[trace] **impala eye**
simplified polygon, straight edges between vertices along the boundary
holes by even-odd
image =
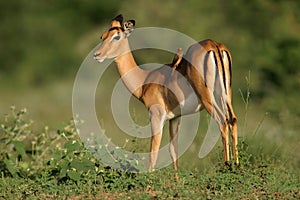
[[[114,37],[113,40],[117,40],[116,41],[120,40],[121,37],[118,35]]]

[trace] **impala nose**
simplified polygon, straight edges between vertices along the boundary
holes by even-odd
[[[94,57],[93,58],[99,62],[103,62],[105,59],[105,57],[100,58],[99,56],[102,54],[100,53],[95,52],[94,55]]]
[[[94,54],[94,58],[95,58],[101,54],[96,52]]]

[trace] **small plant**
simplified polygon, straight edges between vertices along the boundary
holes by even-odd
[[[32,133],[30,127],[34,121],[30,120],[28,121],[23,117],[27,113],[27,109],[22,109],[18,112],[15,107],[11,105],[11,114],[4,115],[4,119],[0,126],[0,170],[3,175],[8,176],[18,177],[22,177],[26,176],[29,167],[29,163],[23,162],[28,159],[28,155],[26,152],[26,144],[25,140],[26,140],[30,137]]]

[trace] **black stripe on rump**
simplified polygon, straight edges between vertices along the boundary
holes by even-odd
[[[203,66],[204,74],[204,81],[206,88],[207,86],[207,77],[208,67],[208,63],[209,55],[211,51],[208,51],[205,56],[204,61],[204,68]]]
[[[231,56],[230,58],[229,52],[224,50],[226,53],[227,57],[229,61],[229,72],[230,76],[229,79],[230,87],[232,82],[231,76],[232,78],[232,68],[231,70],[232,65]]]
[[[214,59],[216,69],[215,70],[215,78],[214,76],[215,81],[214,82],[217,80],[219,72],[219,68],[218,65],[219,67],[218,61],[216,55],[217,54],[213,51],[212,51]]]
[[[218,50],[218,52],[222,68],[223,82],[224,87],[225,89],[225,93],[228,94],[227,91],[226,81],[226,77],[224,65],[222,57],[222,55],[219,48],[217,48]]]

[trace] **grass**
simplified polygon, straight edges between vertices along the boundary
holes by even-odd
[[[299,190],[299,177],[275,165],[265,163],[246,168],[233,171],[221,168],[205,173],[194,170],[185,170],[179,172],[180,176],[179,180],[174,179],[174,172],[169,169],[162,170],[149,174],[142,174],[130,175],[114,171],[110,169],[106,169],[105,174],[97,175],[97,179],[91,179],[85,178],[80,181],[76,181],[69,179],[61,183],[54,177],[45,176],[36,177],[35,179],[9,178],[2,178],[1,190],[1,197],[8,199],[45,199],[71,199],[75,198],[80,199],[122,199],[125,197],[130,197],[134,199],[170,199],[174,198],[193,199],[218,199],[222,198],[239,199],[299,199],[300,195]]]
[[[180,176],[179,180],[174,179],[174,172],[169,169],[162,170],[149,174],[137,174],[133,175],[122,173],[109,169],[105,169],[105,174],[97,175],[97,179],[91,179],[85,178],[80,181],[76,181],[69,179],[60,184],[56,178],[47,176],[41,176],[34,179],[10,178],[2,178],[1,191],[2,197],[6,199],[39,199],[43,198],[52,199],[70,199],[74,198],[85,199],[101,199],[105,198],[109,199],[129,197],[136,199],[170,199],[174,198],[193,199],[218,199],[222,198],[239,199],[273,199],[277,198],[282,199],[299,199],[300,195],[299,190],[299,177],[279,167],[277,164],[264,163],[241,169],[230,171],[221,167],[209,172],[205,173],[194,170],[185,170],[179,172]]]
[[[267,156],[260,151],[255,154],[249,149],[247,138],[239,143],[241,166],[234,166],[230,169],[223,164],[220,148],[213,167],[202,170],[185,167],[179,170],[179,179],[175,179],[175,171],[170,167],[150,173],[132,174],[112,169],[96,160],[84,147],[77,134],[73,121],[66,124],[64,128],[56,131],[51,131],[46,127],[40,134],[34,134],[31,129],[33,122],[26,118],[27,109],[18,110],[12,106],[10,114],[5,115],[0,127],[0,142],[1,146],[0,153],[0,169],[1,173],[0,194],[0,199],[127,199],[225,199],[300,199],[299,173],[294,169],[289,169],[286,162],[281,161],[280,156]]]

